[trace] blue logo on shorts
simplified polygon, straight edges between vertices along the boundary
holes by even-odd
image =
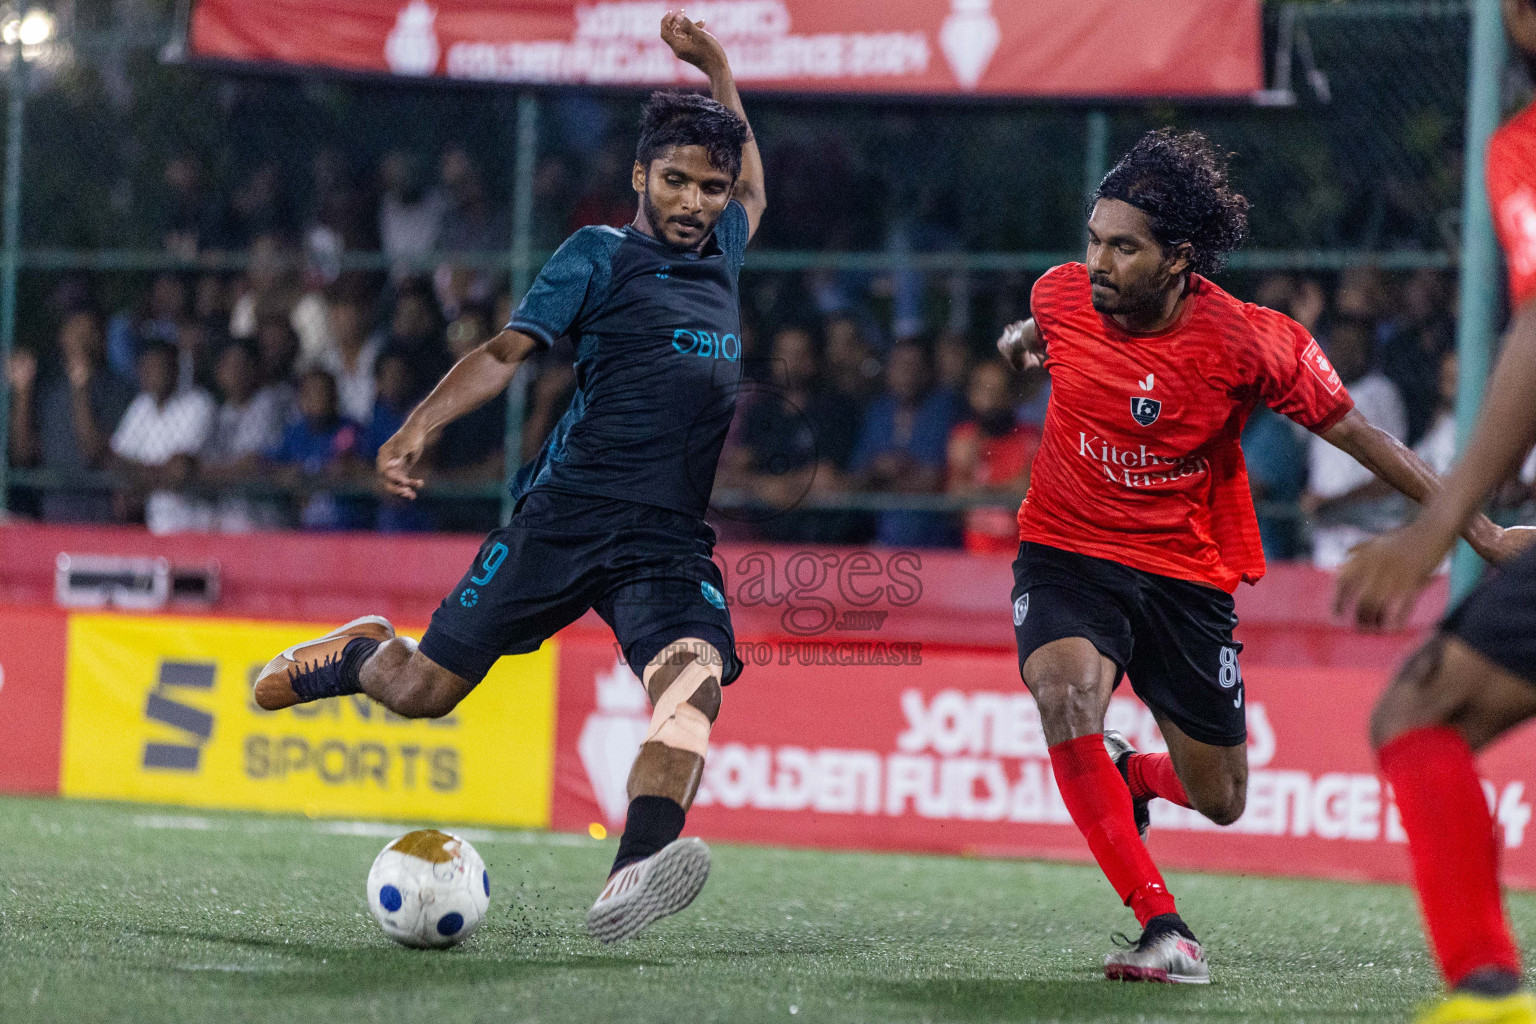
[[[472,587],[467,587],[459,594],[459,602],[463,608],[472,608],[476,606],[478,602],[478,591]]]
[[[707,581],[701,581],[701,591],[705,599],[713,606],[723,611],[727,605],[722,594],[717,588]]]

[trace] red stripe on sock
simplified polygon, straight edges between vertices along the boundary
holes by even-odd
[[[1174,769],[1170,755],[1166,753],[1131,755],[1127,762],[1127,777],[1132,797],[1136,799],[1162,798],[1185,808],[1193,807]]]
[[[1451,987],[1479,968],[1494,967],[1519,974],[1520,958],[1503,911],[1498,880],[1497,836],[1469,746],[1458,731],[1438,725],[1407,732],[1381,747],[1377,754],[1381,775],[1391,784],[1408,839],[1416,887],[1431,946]]]
[[[1102,734],[1092,734],[1049,747],[1054,775],[1063,800],[1073,820],[1086,839],[1093,856],[1123,902],[1131,908],[1141,926],[1158,914],[1176,913],[1175,902],[1137,832],[1130,794],[1104,746]]]

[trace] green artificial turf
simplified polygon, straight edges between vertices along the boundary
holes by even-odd
[[[1098,973],[1112,933],[1135,925],[1095,869],[1009,861],[809,852],[716,845],[711,881],[693,907],[625,945],[600,948],[582,933],[582,915],[600,886],[615,844],[560,834],[465,830],[488,864],[492,885],[491,916],[467,945],[448,952],[414,952],[389,943],[368,914],[362,882],[384,841],[407,827],[202,812],[119,804],[0,798],[0,1021],[308,1022],[399,1021],[680,1022],[1163,1021],[1404,1021],[1436,988],[1410,894],[1405,888],[1178,874],[1169,879],[1185,915],[1212,951],[1210,987],[1109,984]],[[1536,898],[1513,898],[1517,927],[1536,919]]]

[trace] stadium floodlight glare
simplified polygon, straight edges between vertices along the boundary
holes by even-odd
[[[53,14],[40,8],[35,8],[28,11],[21,19],[18,26],[17,35],[22,45],[28,47],[39,46],[51,40],[56,32],[56,20]]]

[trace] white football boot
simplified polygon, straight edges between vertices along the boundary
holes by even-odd
[[[1128,948],[1117,950],[1106,957],[1105,976],[1108,980],[1195,984],[1208,984],[1210,980],[1206,955],[1201,942],[1170,927],[1160,927],[1155,923],[1149,923],[1140,940],[1133,943],[1125,939]]]
[[[711,852],[701,840],[690,837],[676,840],[648,858],[631,863],[613,874],[586,917],[586,928],[592,937],[605,944],[631,938],[657,919],[679,912],[688,906],[703,888],[709,873]]]

